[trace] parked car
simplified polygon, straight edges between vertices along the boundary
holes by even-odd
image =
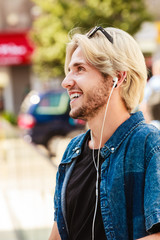
[[[69,103],[69,97],[66,91],[62,89],[57,90],[53,90],[42,93],[38,93],[34,91],[32,91],[27,95],[22,104],[18,118],[18,125],[22,130],[24,137],[30,142],[37,144],[41,144],[48,148],[49,148],[49,143],[51,139],[56,136],[65,136],[74,135],[73,133],[77,133],[84,130],[85,126],[85,122],[84,121],[72,119],[69,115],[70,108]]]

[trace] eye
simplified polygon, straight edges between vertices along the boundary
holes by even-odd
[[[85,70],[84,67],[80,66],[77,67],[78,72],[84,71]]]

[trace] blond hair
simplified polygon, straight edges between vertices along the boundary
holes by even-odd
[[[113,77],[117,75],[121,71],[126,71],[127,73],[126,82],[125,80],[121,86],[120,93],[128,111],[132,112],[138,104],[142,101],[144,93],[144,88],[146,84],[147,76],[147,71],[145,62],[144,57],[136,41],[129,34],[122,30],[115,28],[104,28],[113,38],[113,44],[99,31],[96,32],[92,38],[88,38],[86,34],[80,34],[78,33],[74,34],[70,42],[68,43],[66,51],[65,71],[66,75],[68,71],[68,66],[71,59],[73,53],[78,46],[80,46],[87,61],[90,64],[97,68],[105,76],[109,75]]]

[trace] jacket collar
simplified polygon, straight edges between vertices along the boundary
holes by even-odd
[[[114,153],[122,143],[133,130],[139,125],[145,122],[142,112],[137,112],[133,114],[131,114],[131,115],[129,119],[128,119],[120,125],[117,129],[113,134],[109,140],[107,141],[102,149],[102,153],[103,152],[109,151],[110,153]]]
[[[144,122],[144,118],[142,112],[137,112],[133,114],[131,114],[131,117],[121,124],[114,133],[111,137],[105,144],[103,148],[101,149],[101,153],[102,157],[107,157],[105,156],[111,153],[114,153],[126,138],[136,127]],[[90,134],[90,130],[89,130],[84,134],[80,135],[76,137],[74,142],[73,145],[70,145],[72,148],[71,154],[68,155],[68,157],[62,160],[62,163],[68,163],[72,161],[72,160],[80,155],[82,150],[82,147],[86,139]]]

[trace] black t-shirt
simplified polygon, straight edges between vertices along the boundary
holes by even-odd
[[[81,155],[77,161],[74,168],[67,186],[66,195],[67,222],[70,236],[70,240],[92,240],[92,226],[93,218],[95,207],[95,202],[96,198],[95,194],[96,182],[96,170],[93,162],[92,151],[88,146],[88,139],[85,144]],[[101,239],[102,240],[107,240],[104,230],[100,207],[100,202],[98,199],[98,205],[95,223],[95,232],[94,239],[97,240]],[[98,151],[99,150],[95,150],[95,159],[97,159]],[[100,161],[99,170],[103,161],[102,157],[100,157]],[[100,177],[99,180],[100,183]]]

